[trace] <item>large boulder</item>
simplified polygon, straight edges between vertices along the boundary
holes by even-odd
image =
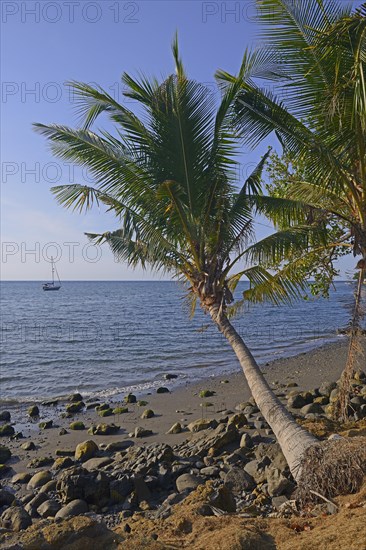
[[[270,496],[280,496],[291,491],[294,487],[290,480],[283,475],[279,469],[273,468],[268,468],[267,472],[268,492]]]
[[[32,524],[32,520],[29,514],[22,507],[18,506],[11,506],[5,510],[1,516],[1,523],[2,527],[18,532],[27,528]]]
[[[3,506],[10,506],[15,499],[15,495],[13,493],[6,489],[0,489],[0,507]]]
[[[322,407],[319,403],[311,403],[304,406],[300,409],[300,413],[304,415],[309,414],[323,414],[324,412],[323,408]]]
[[[0,437],[3,436],[10,436],[14,435],[15,431],[13,427],[9,424],[5,424],[1,426],[0,427]]]
[[[248,472],[241,468],[235,467],[231,467],[228,471],[225,476],[224,482],[226,487],[235,494],[240,495],[243,491],[246,492],[252,491],[256,486],[256,484],[252,476]]]
[[[79,499],[75,499],[70,502],[66,505],[61,508],[55,515],[55,519],[61,518],[63,519],[82,514],[88,512],[88,504],[83,500]]]
[[[123,476],[122,478],[111,481],[110,486],[110,496],[113,503],[119,503],[124,502],[125,498],[132,492],[134,486],[132,480],[126,476]]]
[[[290,409],[291,408],[299,409],[306,405],[306,401],[303,396],[300,393],[289,397],[288,400],[287,405]]]
[[[47,471],[42,471],[38,472],[32,476],[28,483],[27,489],[34,489],[40,487],[51,480],[52,478],[51,474],[50,472],[46,470]]]
[[[113,462],[113,459],[109,457],[95,457],[97,458],[92,458],[83,463],[83,467],[88,471],[97,470],[103,467],[108,465]]]
[[[3,464],[8,461],[11,457],[11,451],[6,446],[0,445],[0,463]]]
[[[216,420],[212,419],[198,419],[188,424],[188,429],[193,433],[194,433],[211,428],[216,428],[218,424]]]
[[[60,510],[61,506],[57,501],[53,500],[45,500],[37,509],[37,513],[43,518],[54,517],[57,513]]]
[[[104,472],[92,471],[91,472],[81,467],[75,467],[64,471],[60,476],[56,486],[57,491],[63,502],[67,503],[72,500],[79,499],[84,500],[89,504],[94,504],[101,508],[107,504],[110,498],[110,482],[107,476]]]
[[[80,443],[76,446],[75,453],[75,459],[84,462],[92,458],[97,454],[98,450],[98,446],[94,441],[90,440],[87,440],[81,443]]]
[[[190,474],[181,474],[176,480],[176,485],[178,492],[189,491],[191,491],[197,488],[200,484],[204,483],[204,479],[201,477]]]

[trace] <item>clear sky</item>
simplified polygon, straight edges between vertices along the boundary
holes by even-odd
[[[115,262],[107,247],[97,250],[89,244],[83,232],[112,230],[117,227],[114,218],[97,210],[80,216],[61,208],[55,201],[49,190],[52,185],[88,181],[87,175],[53,158],[44,139],[34,133],[31,126],[32,122],[76,124],[72,100],[64,82],[71,80],[97,83],[119,98],[121,93],[120,75],[125,71],[135,74],[140,70],[148,75],[165,76],[173,71],[171,44],[176,29],[179,34],[180,49],[187,72],[193,78],[214,87],[213,76],[218,67],[236,73],[245,48],[255,44],[258,29],[254,20],[254,0],[227,2],[203,2],[196,0],[148,1],[98,0],[11,1],[2,0],[1,5],[1,151],[2,247],[1,270],[3,279],[40,280],[49,278],[49,257],[56,256],[58,269],[63,279],[117,280],[150,279],[158,277],[139,270],[133,271],[123,264]],[[249,172],[269,145],[268,141],[254,151],[243,151],[242,176]],[[341,264],[343,276],[354,267],[354,258],[347,258]],[[269,230],[258,224],[258,238]]]

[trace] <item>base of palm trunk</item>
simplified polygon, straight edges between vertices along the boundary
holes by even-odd
[[[360,488],[366,475],[366,437],[355,437],[323,441],[309,447],[304,453],[301,468],[301,477],[298,482],[298,488],[295,496],[303,508],[308,504],[321,501],[319,495],[328,499],[339,495],[357,492]]]

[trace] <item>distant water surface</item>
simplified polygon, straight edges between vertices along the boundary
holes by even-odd
[[[76,390],[91,394],[113,395],[129,388],[145,389],[162,383],[164,373],[178,374],[180,381],[189,381],[235,370],[238,364],[231,349],[200,309],[191,321],[184,305],[182,288],[173,282],[64,282],[59,292],[43,292],[40,282],[2,282],[1,287],[2,332],[0,400],[25,400],[66,394]],[[313,299],[298,302],[294,307],[263,305],[250,306],[233,322],[261,365],[277,358],[294,355],[339,338],[336,333],[338,328],[346,326],[349,319],[353,288],[349,283],[339,282],[329,299]],[[238,294],[246,288],[244,283],[238,289]]]

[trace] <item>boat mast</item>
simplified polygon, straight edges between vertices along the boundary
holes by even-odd
[[[52,284],[54,284],[54,268],[53,257],[51,257],[52,274]]]

